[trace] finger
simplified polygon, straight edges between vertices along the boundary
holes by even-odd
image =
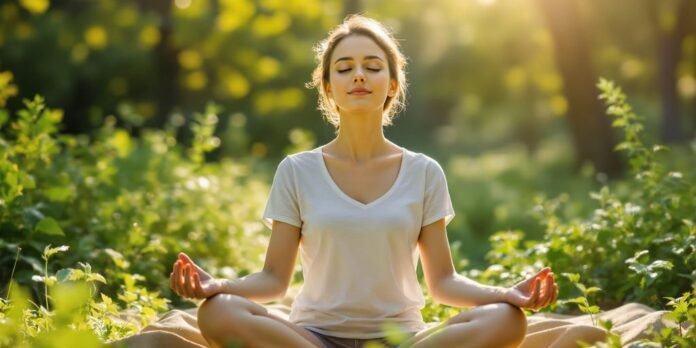
[[[197,290],[195,280],[195,276],[197,273],[195,270],[194,266],[190,265],[188,266],[189,270],[189,274],[187,280],[188,289],[190,294],[192,298],[197,298]]]
[[[550,288],[550,300],[549,300],[547,305],[551,305],[551,304],[555,303],[558,296],[558,286],[553,277],[552,278],[552,282]]]
[[[187,255],[185,253],[181,252],[178,256],[179,256],[179,260],[180,260],[185,264],[194,264],[193,260]]]
[[[206,274],[195,262],[184,253],[180,253],[179,255],[179,259],[184,265],[188,264],[192,266],[193,266],[192,270],[192,273],[196,272]]]
[[[549,305],[551,300],[552,300],[554,291],[553,287],[554,283],[553,281],[553,277],[549,276],[548,275],[545,282],[545,286],[541,308],[543,308]]]
[[[184,285],[187,295],[187,297],[191,297],[190,298],[194,297],[194,291],[192,285],[192,267],[190,264],[186,264],[184,270],[185,268],[184,279],[185,277]]]
[[[536,282],[536,287],[534,292],[532,296],[532,305],[535,310],[538,310],[539,305],[541,301],[541,291],[543,284],[542,285],[542,280],[541,278],[537,278],[535,284]]]
[[[203,297],[203,293],[200,281],[200,277],[198,273],[194,271],[192,278],[193,288],[195,297],[197,298],[201,298]]]
[[[538,289],[535,303],[536,310],[540,310],[543,306],[543,305],[546,300],[546,287],[545,289],[546,282],[546,278],[542,277],[538,279]]]
[[[544,267],[535,275],[538,277],[545,277],[549,272],[550,274],[551,270],[549,267]]]
[[[169,277],[170,283],[170,289],[176,293],[174,286],[175,282],[174,281],[174,275],[173,270],[170,274],[170,279]]]
[[[182,283],[181,270],[181,263],[177,261],[174,266],[174,272],[173,270],[174,276],[174,287],[175,291],[178,295],[182,296],[181,281]]]

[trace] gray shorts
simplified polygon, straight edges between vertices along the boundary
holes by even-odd
[[[330,336],[317,332],[313,330],[309,327],[303,327],[316,336],[323,344],[323,348],[361,348],[369,342],[376,342],[381,344],[385,347],[392,348],[396,348],[397,346],[389,343],[385,338],[357,339],[351,338],[345,338]],[[415,335],[415,333],[411,333],[411,336]]]

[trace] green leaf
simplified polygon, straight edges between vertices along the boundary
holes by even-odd
[[[0,110],[0,129],[6,123],[9,118],[8,112],[5,110]]]
[[[89,280],[92,281],[98,281],[105,284],[107,283],[105,279],[101,274],[95,273],[91,273],[88,277]]]
[[[63,282],[69,279],[72,272],[72,269],[68,268],[64,268],[56,272],[56,278],[57,278],[59,282]]]
[[[49,217],[45,217],[35,226],[35,230],[44,234],[49,235],[66,236],[55,219]]]
[[[585,284],[577,283],[575,284],[578,289],[580,289],[584,294],[586,291],[586,287],[583,285]]]
[[[587,305],[588,303],[586,298],[582,296],[567,300],[564,302],[568,303],[572,303],[584,305]]]
[[[601,291],[601,288],[597,287],[591,287],[587,289],[583,292],[587,295],[592,293]]]
[[[44,190],[44,195],[50,200],[56,202],[64,202],[70,199],[72,195],[72,191],[69,187],[59,186],[54,186],[48,188]]]
[[[387,323],[383,324],[382,328],[382,332],[383,332],[386,339],[390,344],[397,345],[407,340],[409,336],[407,332],[406,332],[397,325],[388,321]]]
[[[562,275],[568,278],[570,282],[575,283],[576,283],[579,281],[580,277],[580,275],[576,273],[562,273]]]
[[[45,247],[43,254],[43,258],[47,258],[59,252],[63,252],[68,251],[69,247],[65,245],[54,248],[51,248],[50,243],[49,245]]]
[[[612,122],[612,126],[615,127],[621,127],[625,125],[626,124],[625,119],[621,118],[617,118]]]
[[[604,320],[600,319],[599,322],[600,326],[604,328],[605,330],[610,331],[613,327],[613,322],[610,320]]]

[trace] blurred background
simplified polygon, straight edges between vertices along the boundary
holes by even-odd
[[[392,28],[409,60],[408,107],[385,132],[396,143],[435,158],[444,166],[457,216],[447,228],[459,267],[485,267],[490,235],[498,231],[523,230],[528,238],[541,238],[545,229],[534,215],[537,203],[552,197],[564,202],[562,216],[582,218],[594,211],[588,193],[615,179],[626,177],[626,161],[614,149],[621,137],[607,116],[596,85],[601,76],[622,85],[636,113],[643,117],[644,134],[647,144],[666,144],[673,148],[667,160],[688,172],[694,170],[694,136],[696,128],[696,1],[684,0],[535,0],[410,0],[390,1],[322,0],[1,0],[0,5],[0,71],[10,72],[0,82],[6,84],[10,76],[16,88],[8,90],[7,109],[21,109],[22,99],[42,95],[51,108],[63,109],[59,134],[96,138],[106,124],[124,130],[116,139],[144,139],[149,129],[167,129],[171,138],[163,143],[189,145],[196,141],[190,126],[212,101],[216,104],[211,150],[204,155],[207,162],[258,163],[252,170],[267,184],[282,156],[329,142],[334,131],[316,109],[317,92],[304,87],[315,64],[312,47],[348,14],[359,13],[376,18]],[[135,241],[149,239],[128,221],[123,227]],[[256,186],[255,207],[261,209],[269,186]],[[143,217],[138,216],[141,226],[159,226]],[[206,239],[197,234],[180,246]],[[193,186],[206,188],[208,184],[195,178]],[[123,176],[122,185],[140,180]],[[202,246],[196,249],[201,256],[210,250]],[[263,249],[254,250],[256,261]]]

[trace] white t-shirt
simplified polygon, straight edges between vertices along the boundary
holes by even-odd
[[[384,336],[381,330],[387,320],[411,333],[426,328],[420,310],[425,306],[416,271],[419,256],[417,242],[421,227],[444,218],[447,225],[455,215],[448,191],[445,174],[438,162],[428,156],[402,148],[403,154],[399,173],[392,187],[381,197],[367,204],[363,204],[342,192],[332,179],[323,159],[322,146],[311,150],[286,156],[280,163],[275,174],[263,217],[264,224],[271,229],[273,219],[301,228],[300,252],[304,283],[292,306],[290,321],[296,324],[321,333],[337,337],[369,339]]]

